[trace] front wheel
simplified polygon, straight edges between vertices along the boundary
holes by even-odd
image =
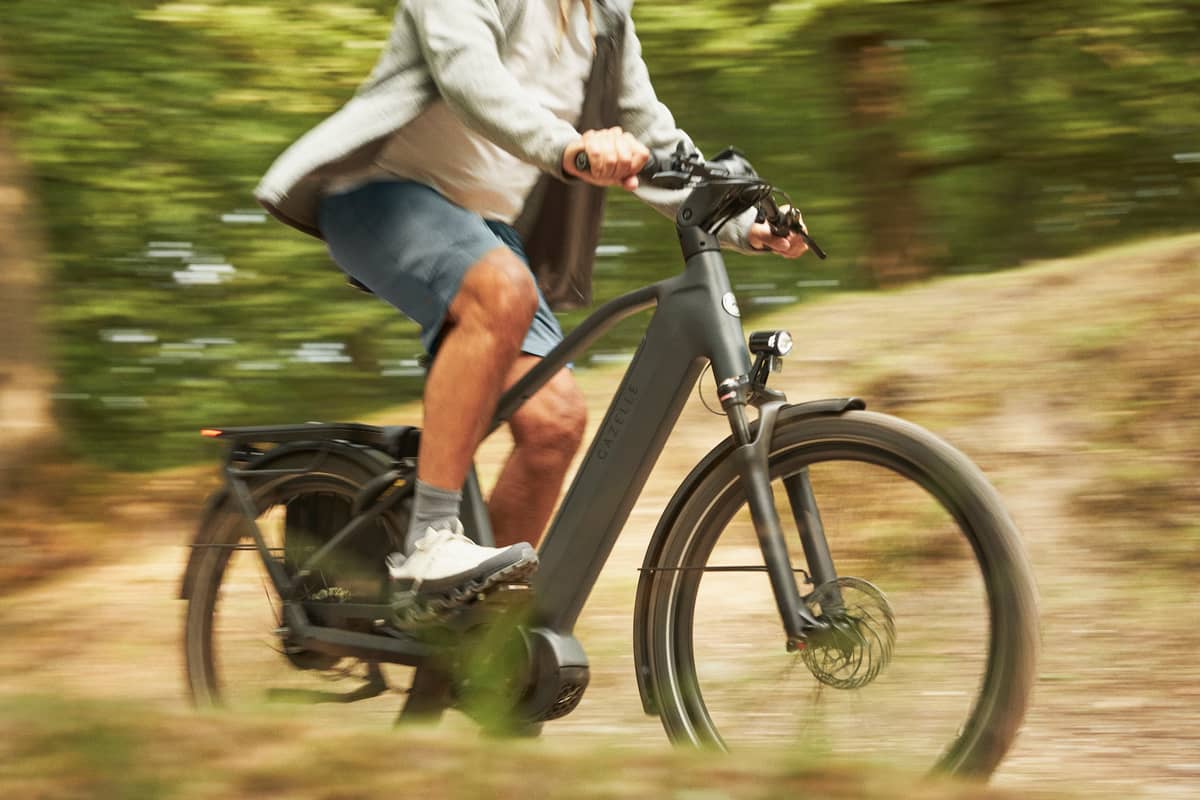
[[[927,432],[893,417],[856,410],[837,416],[807,416],[785,410],[776,426],[769,453],[772,488],[802,595],[816,615],[837,618],[844,635],[810,643],[807,650],[788,652],[734,457],[724,458],[683,488],[656,564],[646,576],[647,668],[660,715],[671,739],[703,746],[732,747],[756,743],[807,747],[818,753],[928,767],[961,775],[987,776],[994,770],[1018,732],[1033,681],[1037,646],[1035,588],[1016,530],[986,478],[959,452]],[[783,483],[807,470],[839,579],[835,587],[806,585],[804,556]]]

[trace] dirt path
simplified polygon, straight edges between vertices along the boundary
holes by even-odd
[[[1057,536],[1072,523],[1061,502],[1078,479],[1068,470],[1049,430],[1042,450],[1014,452],[1013,465],[994,474],[1031,546],[1042,595],[1044,646],[1040,680],[1024,732],[993,780],[998,787],[1103,792],[1129,797],[1194,797],[1200,789],[1200,670],[1191,655],[1200,641],[1181,627],[1175,614],[1197,620],[1195,599],[1151,621],[1129,600],[1130,582],[1107,572],[1102,552],[1083,553]],[[0,632],[17,646],[0,650],[0,693],[31,692],[129,699],[178,708],[185,703],[180,639],[183,604],[175,598],[183,561],[186,530],[149,537],[126,559],[74,573],[0,601]],[[686,439],[674,441],[604,572],[578,630],[593,663],[592,687],[577,712],[551,727],[553,735],[584,741],[599,734],[642,746],[667,746],[659,722],[640,713],[629,645],[630,607],[644,543],[684,468],[720,437],[721,428],[690,412]],[[1007,424],[1026,431],[1041,425],[1040,417],[1013,416],[996,419],[997,430]]]
[[[980,462],[1003,494],[1029,546],[1041,592],[1043,644],[1040,678],[1024,732],[994,778],[996,786],[1144,798],[1200,796],[1200,607],[1197,593],[1177,577],[1151,578],[1114,563],[1102,537],[1090,541],[1073,499],[1096,470],[1071,408],[1055,401],[1053,385],[1008,373],[1015,389],[982,413],[950,414],[964,381],[946,378],[946,389],[883,398],[881,410],[901,411],[920,422],[941,421],[938,431]],[[175,599],[189,532],[183,525],[160,526],[143,516],[134,530],[121,533],[136,544],[126,556],[0,599],[0,633],[10,645],[0,650],[0,694],[26,692],[126,698],[174,708],[185,704],[180,638],[183,604]],[[792,357],[779,383],[793,399],[852,394],[863,363],[893,354],[888,367],[935,378],[940,368],[944,340],[967,328],[964,294],[974,307],[993,310],[985,326],[1015,332],[1031,314],[1030,301],[1004,303],[1015,281],[1003,277],[966,286],[941,284],[899,297],[851,297],[780,316],[760,326],[788,323],[801,340],[819,341],[821,358]],[[659,723],[642,715],[632,672],[630,613],[643,548],[664,505],[686,471],[726,432],[725,423],[692,401],[646,489],[577,629],[592,662],[592,686],[577,712],[547,729],[550,735],[583,741],[603,735],[643,746],[667,748]],[[595,425],[613,390],[613,369],[586,372],[582,378]],[[507,444],[500,438],[485,444],[480,460],[485,479],[501,460]],[[871,313],[877,325],[832,337],[841,320]],[[912,322],[909,305],[915,302],[927,313]],[[906,327],[889,327],[891,319],[910,319]]]

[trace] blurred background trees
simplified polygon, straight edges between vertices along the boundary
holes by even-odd
[[[41,325],[40,284],[46,266],[35,219],[35,208],[24,166],[15,151],[7,130],[5,117],[0,116],[0,341],[3,345],[0,349],[0,494],[11,487],[17,475],[16,466],[26,463],[33,454],[46,445],[53,430],[50,399],[54,371],[48,360]]]
[[[146,468],[203,456],[196,429],[205,425],[350,417],[415,394],[420,384],[415,331],[387,306],[346,289],[320,243],[266,219],[250,197],[257,178],[280,150],[346,99],[369,70],[389,28],[392,0],[347,0],[310,4],[263,0],[174,3],[138,0],[69,5],[55,0],[6,0],[0,15],[0,126],[0,231],[2,370],[49,361],[57,371],[53,414],[81,455],[111,466]],[[709,153],[734,143],[771,179],[789,190],[831,256],[828,262],[729,258],[742,306],[752,312],[825,291],[889,286],[942,274],[997,269],[1125,239],[1195,229],[1200,201],[1200,6],[1184,0],[1035,0],[886,1],[638,0],[634,13],[656,87],[685,127]],[[670,228],[631,198],[614,194],[596,276],[599,300],[670,274],[679,260]],[[51,331],[48,359],[39,351],[38,322]],[[609,349],[629,349],[637,340],[619,332]]]

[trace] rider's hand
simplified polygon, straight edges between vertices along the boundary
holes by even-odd
[[[564,172],[597,186],[621,186],[631,191],[638,187],[637,175],[650,157],[649,150],[630,134],[617,127],[607,129],[585,131],[580,138],[565,149],[562,162]],[[575,168],[575,157],[581,151],[586,152],[590,163],[590,170],[585,174]]]
[[[791,233],[785,237],[776,236],[772,233],[768,224],[764,222],[754,222],[748,232],[747,238],[751,247],[756,250],[770,251],[786,258],[797,258],[808,251],[808,246],[797,233]],[[789,207],[784,205],[781,210],[787,212]]]

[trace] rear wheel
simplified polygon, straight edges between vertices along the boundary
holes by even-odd
[[[195,573],[186,615],[185,650],[188,682],[196,704],[244,709],[275,703],[342,703],[382,695],[389,685],[408,685],[411,669],[381,665],[291,647],[280,633],[282,604],[242,517],[231,499],[208,522],[213,528]],[[263,478],[251,482],[258,524],[273,557],[291,577],[301,562],[351,518],[353,501],[360,488],[376,474],[365,466],[344,458],[325,456],[315,471]],[[387,515],[339,547],[305,583],[304,593],[308,598],[330,602],[381,602],[386,582],[385,559],[402,521]],[[312,453],[295,453],[271,462],[270,469],[304,469],[314,464]],[[379,712],[394,715],[396,702],[389,699]]]
[[[688,494],[671,524],[647,597],[651,676],[664,726],[673,740],[730,748],[761,743],[809,746],[819,754],[927,765],[956,774],[986,776],[995,768],[1016,735],[1032,685],[1037,646],[1034,585],[1016,531],[993,488],[965,457],[929,433],[896,419],[864,411],[838,416],[789,416],[785,410],[776,428],[769,453],[772,487],[801,590],[810,608],[823,619],[837,619],[839,635],[789,654],[734,458],[718,461]],[[807,470],[839,577],[838,587],[805,585],[804,557],[782,481]]]

